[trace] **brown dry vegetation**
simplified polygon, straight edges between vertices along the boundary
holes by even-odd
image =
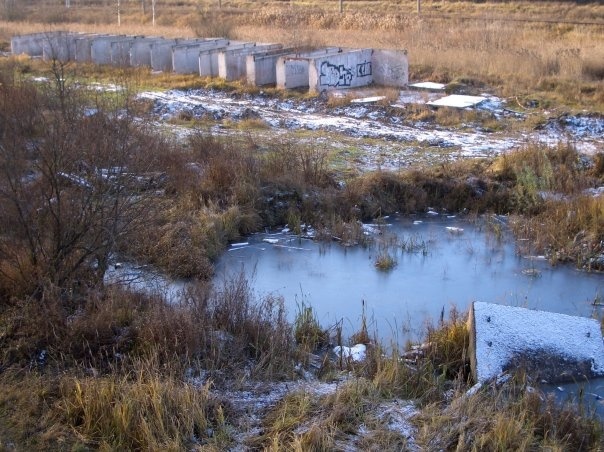
[[[530,240],[532,252],[545,251],[552,261],[571,260],[588,269],[603,251],[604,199],[580,195],[583,189],[604,183],[604,157],[598,155],[588,165],[569,144],[552,149],[535,143],[492,161],[476,160],[390,173],[379,171],[346,179],[343,188],[323,149],[286,140],[272,146],[255,141],[253,134],[227,140],[196,131],[186,142],[176,143],[150,129],[145,106],[131,102],[129,92],[95,95],[64,82],[62,66],[50,73],[54,83],[42,88],[27,81],[30,70],[44,71],[37,63],[18,58],[0,60],[0,197],[0,448],[27,450],[179,450],[200,447],[223,451],[233,443],[236,408],[220,396],[220,389],[233,381],[293,379],[295,363],[309,364],[313,354],[323,351],[330,338],[308,307],[302,306],[294,324],[287,323],[282,299],[256,299],[242,277],[211,288],[200,282],[179,305],[166,305],[162,299],[104,286],[101,270],[115,251],[140,263],[150,263],[175,276],[209,278],[213,260],[228,243],[262,227],[288,223],[295,231],[303,223],[315,224],[323,236],[354,244],[363,238],[358,221],[393,212],[418,212],[428,208],[517,214],[515,233]],[[602,22],[604,14],[599,4],[571,5],[566,2],[424,2],[424,15],[451,14],[454,18],[412,16],[415,3],[346,2],[344,15],[337,14],[335,6],[312,3],[264,4],[252,14],[240,14],[258,3],[224,2],[222,12],[187,1],[158,8],[157,27],[149,25],[149,1],[143,18],[140,1],[123,1],[122,28],[116,28],[113,5],[74,0],[68,13],[56,5],[4,2],[0,39],[6,42],[12,33],[60,28],[76,30],[192,36],[196,32],[284,42],[408,48],[413,77],[456,83],[459,90],[493,86],[500,94],[516,98],[521,106],[528,100],[601,110],[603,103],[602,26],[496,21],[496,16]],[[421,412],[413,421],[418,432],[415,440],[423,449],[504,450],[517,449],[600,450],[603,425],[575,407],[563,408],[530,392],[526,379],[518,377],[502,388],[488,387],[470,397],[467,353],[468,331],[461,315],[454,313],[426,332],[426,347],[411,356],[371,341],[365,323],[354,339],[372,343],[365,363],[323,361],[318,372],[325,380],[349,371],[352,379],[326,397],[298,391],[285,397],[262,418],[262,433],[247,439],[249,448],[308,450],[337,449],[363,426],[371,433],[352,442],[362,450],[399,450],[407,447],[408,437],[388,429],[377,411],[384,401],[415,399]],[[171,75],[152,78],[145,72],[79,67],[77,77],[115,82],[133,89],[147,85],[188,87],[211,82],[235,91],[244,87]],[[58,172],[94,177],[91,167],[114,167],[116,160],[131,171],[162,174],[160,185],[134,186],[129,176],[111,187],[100,181],[90,192],[77,179],[59,180]],[[111,229],[99,217],[119,190],[126,200]],[[561,194],[568,198],[544,201],[542,192]],[[98,111],[93,116],[83,114],[93,104]],[[477,17],[470,22],[459,20],[459,14]],[[44,178],[24,178],[40,171]],[[194,379],[207,371],[210,378]]]

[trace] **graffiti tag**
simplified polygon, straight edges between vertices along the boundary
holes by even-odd
[[[350,86],[354,74],[350,68],[347,68],[342,65],[334,65],[326,61],[321,63],[320,74],[320,80],[319,82],[321,86],[342,87]]]
[[[366,61],[357,65],[357,77],[362,77],[371,76],[372,74],[372,66],[371,62]]]

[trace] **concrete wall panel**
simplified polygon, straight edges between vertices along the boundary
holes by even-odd
[[[406,51],[392,50],[384,50],[374,49],[371,61],[373,73],[373,79],[375,83],[385,86],[400,87],[408,86],[409,76],[408,60]]]
[[[25,54],[32,56],[43,56],[43,43],[59,32],[48,32],[46,33],[37,33],[14,36],[11,39],[11,51],[14,55]]]
[[[246,71],[248,83],[258,86],[273,84],[278,84],[277,79],[277,67],[280,57],[290,57],[292,58],[301,57],[305,58],[315,56],[320,56],[341,51],[341,49],[336,47],[331,47],[309,52],[297,52],[293,49],[285,49],[272,51],[251,55],[246,58]],[[287,84],[286,79],[285,69],[278,75],[284,87]],[[308,86],[308,80],[306,75],[306,77],[302,86]],[[281,63],[283,68],[287,63]],[[295,83],[291,80],[290,83]]]
[[[144,66],[151,67],[151,52],[153,44],[163,42],[162,38],[156,37],[148,37],[142,38],[136,40],[131,44],[129,57],[130,59],[130,65],[134,67],[139,67]]]
[[[230,50],[227,48],[218,54],[218,76],[228,81],[241,79],[246,77],[247,60],[247,56],[272,51],[277,51],[283,48],[281,44],[267,44],[265,45],[257,45],[253,47],[240,49],[241,50]]]
[[[44,40],[42,44],[43,51],[42,58],[47,61],[55,59],[64,62],[75,60],[76,42],[77,39],[87,35],[80,33],[58,32]]]
[[[172,70],[177,73],[186,74],[193,74],[199,72],[199,53],[202,51],[213,48],[219,48],[228,46],[230,42],[226,39],[219,38],[213,39],[205,40],[190,44],[177,45],[172,48]]]
[[[163,39],[156,42],[151,45],[151,66],[153,70],[166,72],[172,70],[172,47],[184,41],[175,39],[174,39]]]
[[[105,35],[92,34],[90,35],[86,35],[75,39],[75,61],[79,63],[88,63],[92,61],[91,51],[93,40],[101,36],[107,36]]]
[[[293,57],[286,56],[278,58],[275,69],[276,73],[276,84],[278,88],[285,89],[289,89],[305,87],[309,87],[309,63],[315,58],[335,54],[343,52],[341,48],[328,47],[310,52],[300,54]]]
[[[111,64],[111,47],[113,42],[115,42],[132,39],[125,36],[99,36],[92,39],[91,46],[91,59],[93,63],[98,64]]]
[[[313,59],[309,67],[309,89],[312,91],[320,91],[327,90],[359,87],[368,85],[373,82],[371,56],[372,58],[372,49],[361,49],[334,54],[323,57]]]
[[[253,42],[232,41],[225,45],[201,50],[198,55],[198,72],[200,76],[207,77],[217,77],[219,73],[218,57],[219,53],[226,49],[233,50],[238,50],[253,47],[257,44]]]
[[[309,86],[309,63],[310,59],[297,57],[279,57],[276,66],[276,79],[277,87],[281,89],[290,89]]]
[[[246,56],[246,78],[248,83],[256,86],[260,86],[272,84],[276,84],[276,66],[278,57],[292,55],[296,52],[294,48],[287,48],[285,49],[280,49],[264,52],[251,54]]]
[[[147,39],[142,36],[131,36],[126,39],[120,40],[112,41],[110,45],[111,59],[111,64],[118,67],[127,67],[131,66],[130,55],[133,45],[137,42],[143,41]]]

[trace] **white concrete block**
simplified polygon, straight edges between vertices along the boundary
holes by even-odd
[[[475,381],[482,382],[496,377],[503,372],[521,367],[540,380],[545,380],[551,383],[576,380],[604,376],[604,346],[599,321],[594,319],[481,302],[474,302],[469,317],[471,367]]]

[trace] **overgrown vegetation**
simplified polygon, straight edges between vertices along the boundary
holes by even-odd
[[[463,161],[426,168],[352,175],[337,173],[325,148],[289,139],[267,145],[250,133],[227,139],[209,134],[192,120],[192,133],[181,142],[154,130],[146,104],[132,101],[130,86],[193,86],[218,82],[178,76],[151,77],[144,72],[106,70],[101,80],[119,77],[124,90],[109,94],[87,89],[83,82],[102,68],[83,67],[68,75],[66,66],[56,65],[45,73],[50,83],[32,83],[28,73],[45,71],[43,64],[17,58],[0,60],[0,449],[13,444],[22,449],[93,449],[178,450],[201,447],[224,451],[234,442],[237,407],[219,392],[253,381],[290,381],[309,369],[329,383],[347,377],[329,394],[293,390],[262,412],[262,433],[248,436],[246,446],[274,450],[337,449],[352,442],[358,449],[406,449],[411,438],[393,428],[383,413],[401,401],[413,399],[419,413],[412,417],[416,444],[425,449],[556,449],[597,450],[602,444],[602,425],[587,413],[540,398],[524,377],[469,395],[468,332],[462,315],[454,312],[426,331],[425,343],[405,351],[373,341],[364,322],[351,342],[367,344],[367,358],[361,363],[329,357],[329,346],[346,342],[320,325],[311,308],[302,304],[294,323],[288,323],[283,300],[274,297],[256,298],[243,276],[209,287],[213,262],[229,243],[261,228],[286,224],[300,235],[304,224],[316,227],[318,238],[353,245],[366,241],[361,223],[396,211],[407,213],[436,209],[514,214],[514,233],[530,242],[531,253],[544,252],[553,262],[570,261],[589,270],[602,269],[604,199],[583,192],[604,182],[604,155],[585,160],[570,143],[553,148],[536,142],[493,160]],[[590,43],[601,35],[576,26],[515,27],[493,22],[441,28],[394,13],[373,15],[349,10],[345,15],[274,8],[243,16],[226,11],[178,17],[163,10],[157,18],[167,35],[184,35],[178,25],[199,25],[199,33],[219,30],[241,39],[272,27],[264,39],[286,42],[276,24],[299,31],[288,36],[299,45],[332,44],[386,47],[401,41],[415,56],[413,76],[454,83],[455,92],[473,92],[491,82],[502,94],[516,97],[519,108],[530,111],[535,104],[551,106],[559,98],[572,107],[604,104],[599,50]],[[197,278],[179,304],[167,304],[160,294],[143,296],[105,283],[105,272],[119,257],[158,268],[173,276]],[[40,22],[113,20],[113,15],[101,9],[73,8],[67,16],[43,9],[35,12]],[[396,251],[426,253],[426,245],[411,237],[401,243],[384,242],[375,265],[391,269]],[[29,4],[4,2],[2,40],[27,29],[20,21]],[[408,113],[428,118],[444,126],[473,120],[486,125],[492,119],[471,114],[420,110]],[[577,20],[602,16],[596,4],[575,11]],[[127,1],[123,23],[147,19]],[[245,88],[238,83],[213,87],[241,92]],[[468,3],[438,6],[447,13]],[[497,3],[498,12],[514,7],[514,2]],[[266,126],[248,119],[246,131]],[[361,24],[373,33],[349,33]],[[481,5],[475,3],[471,14],[481,14]],[[147,35],[159,29],[142,28]]]

